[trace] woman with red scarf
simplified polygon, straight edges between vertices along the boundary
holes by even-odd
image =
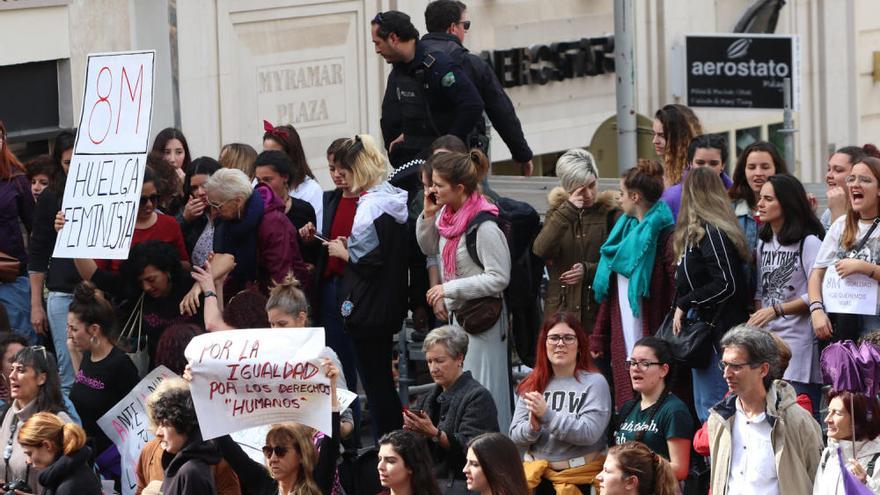
[[[440,320],[452,316],[454,323],[461,325],[457,314],[465,304],[481,298],[500,297],[509,282],[511,263],[507,241],[497,222],[498,208],[484,198],[478,186],[488,170],[488,160],[482,152],[475,150],[467,154],[451,152],[436,156],[433,161],[432,186],[425,192],[424,211],[417,221],[417,239],[420,247],[426,255],[440,254],[440,265],[443,283],[432,287],[427,293],[427,300]],[[478,334],[463,325],[469,334],[469,352],[463,363],[464,371],[470,371],[476,380],[490,391],[498,410],[498,423],[501,431],[506,431],[511,421],[511,387],[508,376],[507,341],[508,320],[503,303],[500,315],[492,327]],[[476,228],[476,253],[479,259],[472,259],[466,245],[466,231]],[[481,213],[480,220],[488,217],[489,221],[473,221]]]

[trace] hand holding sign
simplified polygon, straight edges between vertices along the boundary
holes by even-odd
[[[874,266],[861,260],[844,259],[827,268],[823,279],[822,290],[822,298],[825,306],[825,310],[829,313],[839,313],[873,315],[877,315],[878,289],[877,281],[863,274],[865,269]],[[813,326],[819,336],[816,319],[818,311],[813,313],[814,321]]]
[[[191,363],[193,398],[203,437],[209,439],[244,429],[273,423],[296,422],[310,426],[327,434],[331,433],[331,408],[333,384],[326,374],[339,375],[334,366],[330,370],[318,360],[324,348],[324,334],[321,328],[233,330],[204,334],[194,338],[186,348],[185,355]]]

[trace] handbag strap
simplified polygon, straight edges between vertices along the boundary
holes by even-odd
[[[133,336],[135,324],[137,326],[137,349],[139,352],[141,345],[141,337],[143,316],[143,305],[144,295],[143,291],[128,318],[120,336],[124,338],[129,338]]]
[[[861,251],[880,222],[880,217],[874,219],[874,221],[871,226],[867,232],[859,242],[855,248],[849,251],[849,253],[857,253]]]

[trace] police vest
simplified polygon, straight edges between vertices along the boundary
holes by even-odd
[[[398,102],[402,119],[402,131],[405,136],[405,147],[420,150],[430,146],[434,139],[447,133],[455,117],[454,109],[450,107],[448,111],[439,111],[431,109],[427,97],[427,92],[431,90],[427,81],[428,73],[436,62],[434,57],[428,54],[413,72],[400,71],[396,78],[396,98]]]

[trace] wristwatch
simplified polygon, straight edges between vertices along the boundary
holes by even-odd
[[[213,291],[212,291],[208,290],[210,291],[205,291],[203,295],[205,299],[209,298],[210,297],[217,297],[217,294]]]
[[[440,444],[440,439],[442,434],[442,430],[438,428],[437,429],[437,434],[431,438],[434,443]]]

